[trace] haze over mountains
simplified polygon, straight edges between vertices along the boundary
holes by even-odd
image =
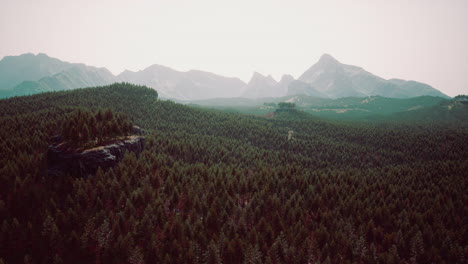
[[[57,59],[48,57],[46,54],[40,53],[36,55],[28,53],[18,56],[5,56],[0,62],[0,89],[6,89],[15,87],[25,80],[34,81],[38,80],[44,77],[51,76],[71,67],[71,63],[61,61]]]
[[[303,95],[326,98],[381,96],[395,98],[407,98],[427,95],[448,98],[448,96],[429,85],[420,82],[395,79],[387,80],[372,74],[359,67],[340,63],[330,55],[325,54],[296,80],[290,75],[284,75],[279,82],[269,75],[265,76],[259,73],[254,73],[248,84],[237,78],[226,77],[207,72],[195,70],[184,72],[155,64],[143,70],[135,72],[127,70],[116,76],[105,68],[98,68],[82,64],[64,62],[41,53],[37,55],[29,53],[21,55],[4,57],[0,62],[0,98],[51,91],[67,90],[85,87],[99,86],[119,82],[128,82],[147,86],[156,89],[161,97],[182,100],[199,100],[213,98],[221,98],[244,97],[249,98],[280,97],[288,95]]]
[[[177,71],[167,67],[159,65],[153,65],[139,72],[125,71],[117,76],[115,80],[144,85],[157,89],[160,96],[167,98],[181,99],[185,99],[189,100],[222,97],[234,97],[238,96],[245,85],[239,78],[230,78],[217,75],[212,73],[195,70],[184,72]]]
[[[436,89],[426,84],[414,81],[408,81],[396,79],[386,80],[370,73],[359,67],[340,63],[330,55],[324,54],[319,61],[302,74],[296,81],[289,80],[287,92],[278,96],[293,95],[304,95],[328,98],[379,96],[395,98],[407,98],[426,95],[433,96],[448,97]],[[277,97],[278,90],[275,85],[277,85],[270,80],[262,82],[258,79],[260,75],[254,75],[256,86],[249,85],[249,87],[244,94],[245,97],[255,98],[262,97]],[[249,96],[259,94],[250,91],[262,91],[263,88],[264,92],[259,96]],[[270,89],[265,89],[265,83],[269,84]]]
[[[110,71],[105,68],[98,68],[79,63],[68,63],[55,58],[52,58],[42,53],[36,55],[28,53],[18,56],[8,56],[3,58],[0,62],[0,98],[5,97],[34,94],[43,92],[65,90],[69,90],[84,87],[89,87],[109,84],[115,82],[116,78]]]

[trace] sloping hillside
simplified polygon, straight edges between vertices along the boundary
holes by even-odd
[[[397,120],[420,121],[431,121],[454,122],[468,122],[468,96],[458,96],[451,100],[445,100],[436,105],[429,107],[422,108],[412,109],[414,111],[407,111],[395,114],[394,117]]]
[[[60,72],[71,67],[73,64],[49,57],[45,54],[40,53],[36,55],[29,53],[18,56],[7,56],[0,60],[0,93],[6,90],[10,90],[24,81],[36,81],[44,77],[50,76]]]
[[[463,209],[468,202],[466,192],[468,128],[456,122],[445,124],[387,124],[371,125],[321,121],[313,118],[291,118],[290,111],[280,118],[255,117],[194,108],[158,99],[158,93],[150,88],[122,83],[101,87],[57,92],[0,100],[0,201],[0,262],[9,263],[242,263],[372,262],[397,263],[416,261],[422,263],[458,263],[465,252],[466,238],[466,215]],[[61,132],[62,125],[78,107],[92,111],[107,108],[116,113],[124,113],[133,123],[147,130],[145,148],[139,157],[128,155],[113,169],[105,172],[98,170],[95,176],[86,179],[73,175],[58,178],[48,176],[45,156],[52,136]]]
[[[104,68],[97,68],[81,64],[77,64],[69,68],[54,75],[42,78],[37,81],[25,81],[15,87],[11,92],[14,96],[37,94],[38,93],[55,91],[70,90],[85,87],[91,87],[111,84],[115,82],[115,77],[111,72]]]
[[[430,108],[449,101],[449,100],[440,97],[424,96],[404,99],[390,98],[376,96],[361,98],[363,97],[348,97],[333,99],[302,95],[291,95],[279,98],[260,98],[256,99],[238,98],[233,98],[225,99],[219,98],[210,100],[190,101],[191,104],[205,107],[209,107],[226,111],[247,113],[257,115],[262,115],[273,112],[278,103],[285,102],[293,103],[301,110],[318,117],[346,120],[380,120],[387,118],[393,119],[392,113],[407,112],[407,116],[411,116],[414,112],[416,117],[419,110]]]
[[[431,86],[420,82],[395,79],[386,80],[367,71],[360,67],[356,66],[343,64],[328,54],[324,54],[317,63],[312,66],[297,79],[303,82],[309,84],[320,92],[326,94],[329,98],[352,97],[381,96],[395,98],[407,98],[421,96],[435,96],[447,98],[449,97]]]

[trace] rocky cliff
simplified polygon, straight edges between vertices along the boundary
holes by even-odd
[[[47,154],[48,162],[48,174],[51,176],[59,176],[70,175],[82,177],[87,177],[95,174],[100,166],[104,170],[114,167],[117,163],[121,161],[127,152],[133,152],[138,156],[143,150],[145,142],[145,138],[141,136],[132,136],[127,139],[118,141],[111,144],[81,151],[71,150],[65,147],[64,146],[63,142],[57,142],[50,146]]]

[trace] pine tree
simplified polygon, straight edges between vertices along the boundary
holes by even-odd
[[[91,136],[90,133],[90,131],[87,124],[85,123],[82,130],[82,136],[80,141],[85,143],[88,142]]]

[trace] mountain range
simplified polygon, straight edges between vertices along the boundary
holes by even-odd
[[[193,70],[186,72],[180,72],[164,66],[158,65],[153,65],[141,71],[135,72],[127,70],[116,76],[116,80],[120,82],[128,82],[136,84],[148,86],[157,90],[161,97],[168,98],[191,100],[220,97],[235,97],[239,95],[241,89],[245,86],[244,82],[237,78],[230,78],[203,71]]]
[[[128,82],[147,86],[156,89],[162,98],[166,98],[182,100],[200,100],[212,98],[225,98],[238,97],[253,98],[276,97],[303,95],[315,97],[328,98],[380,96],[394,98],[408,98],[427,95],[448,98],[448,96],[429,85],[420,82],[395,79],[387,80],[372,74],[357,66],[342,64],[330,55],[325,54],[296,80],[290,75],[284,75],[278,83],[271,75],[265,76],[259,73],[255,72],[247,84],[238,78],[226,77],[212,73],[196,70],[184,72],[156,64],[136,72],[127,70],[117,75],[113,75],[109,70],[78,63],[65,62],[42,53],[36,55],[28,53],[17,56],[6,56],[0,62],[0,98],[52,91],[69,90],[78,88],[98,86],[119,82]]]
[[[288,95],[303,95],[326,98],[358,97],[379,96],[394,98],[408,98],[420,96],[436,96],[448,98],[448,96],[427,84],[414,81],[408,81],[397,79],[393,79],[387,80],[372,74],[357,66],[343,64],[338,61],[329,54],[323,54],[317,63],[312,66],[306,71],[296,80],[288,77],[285,91],[280,88],[285,86],[283,79],[277,84],[270,76],[265,77],[261,80],[262,75],[254,74],[243,96],[248,98],[271,97],[276,97]]]

